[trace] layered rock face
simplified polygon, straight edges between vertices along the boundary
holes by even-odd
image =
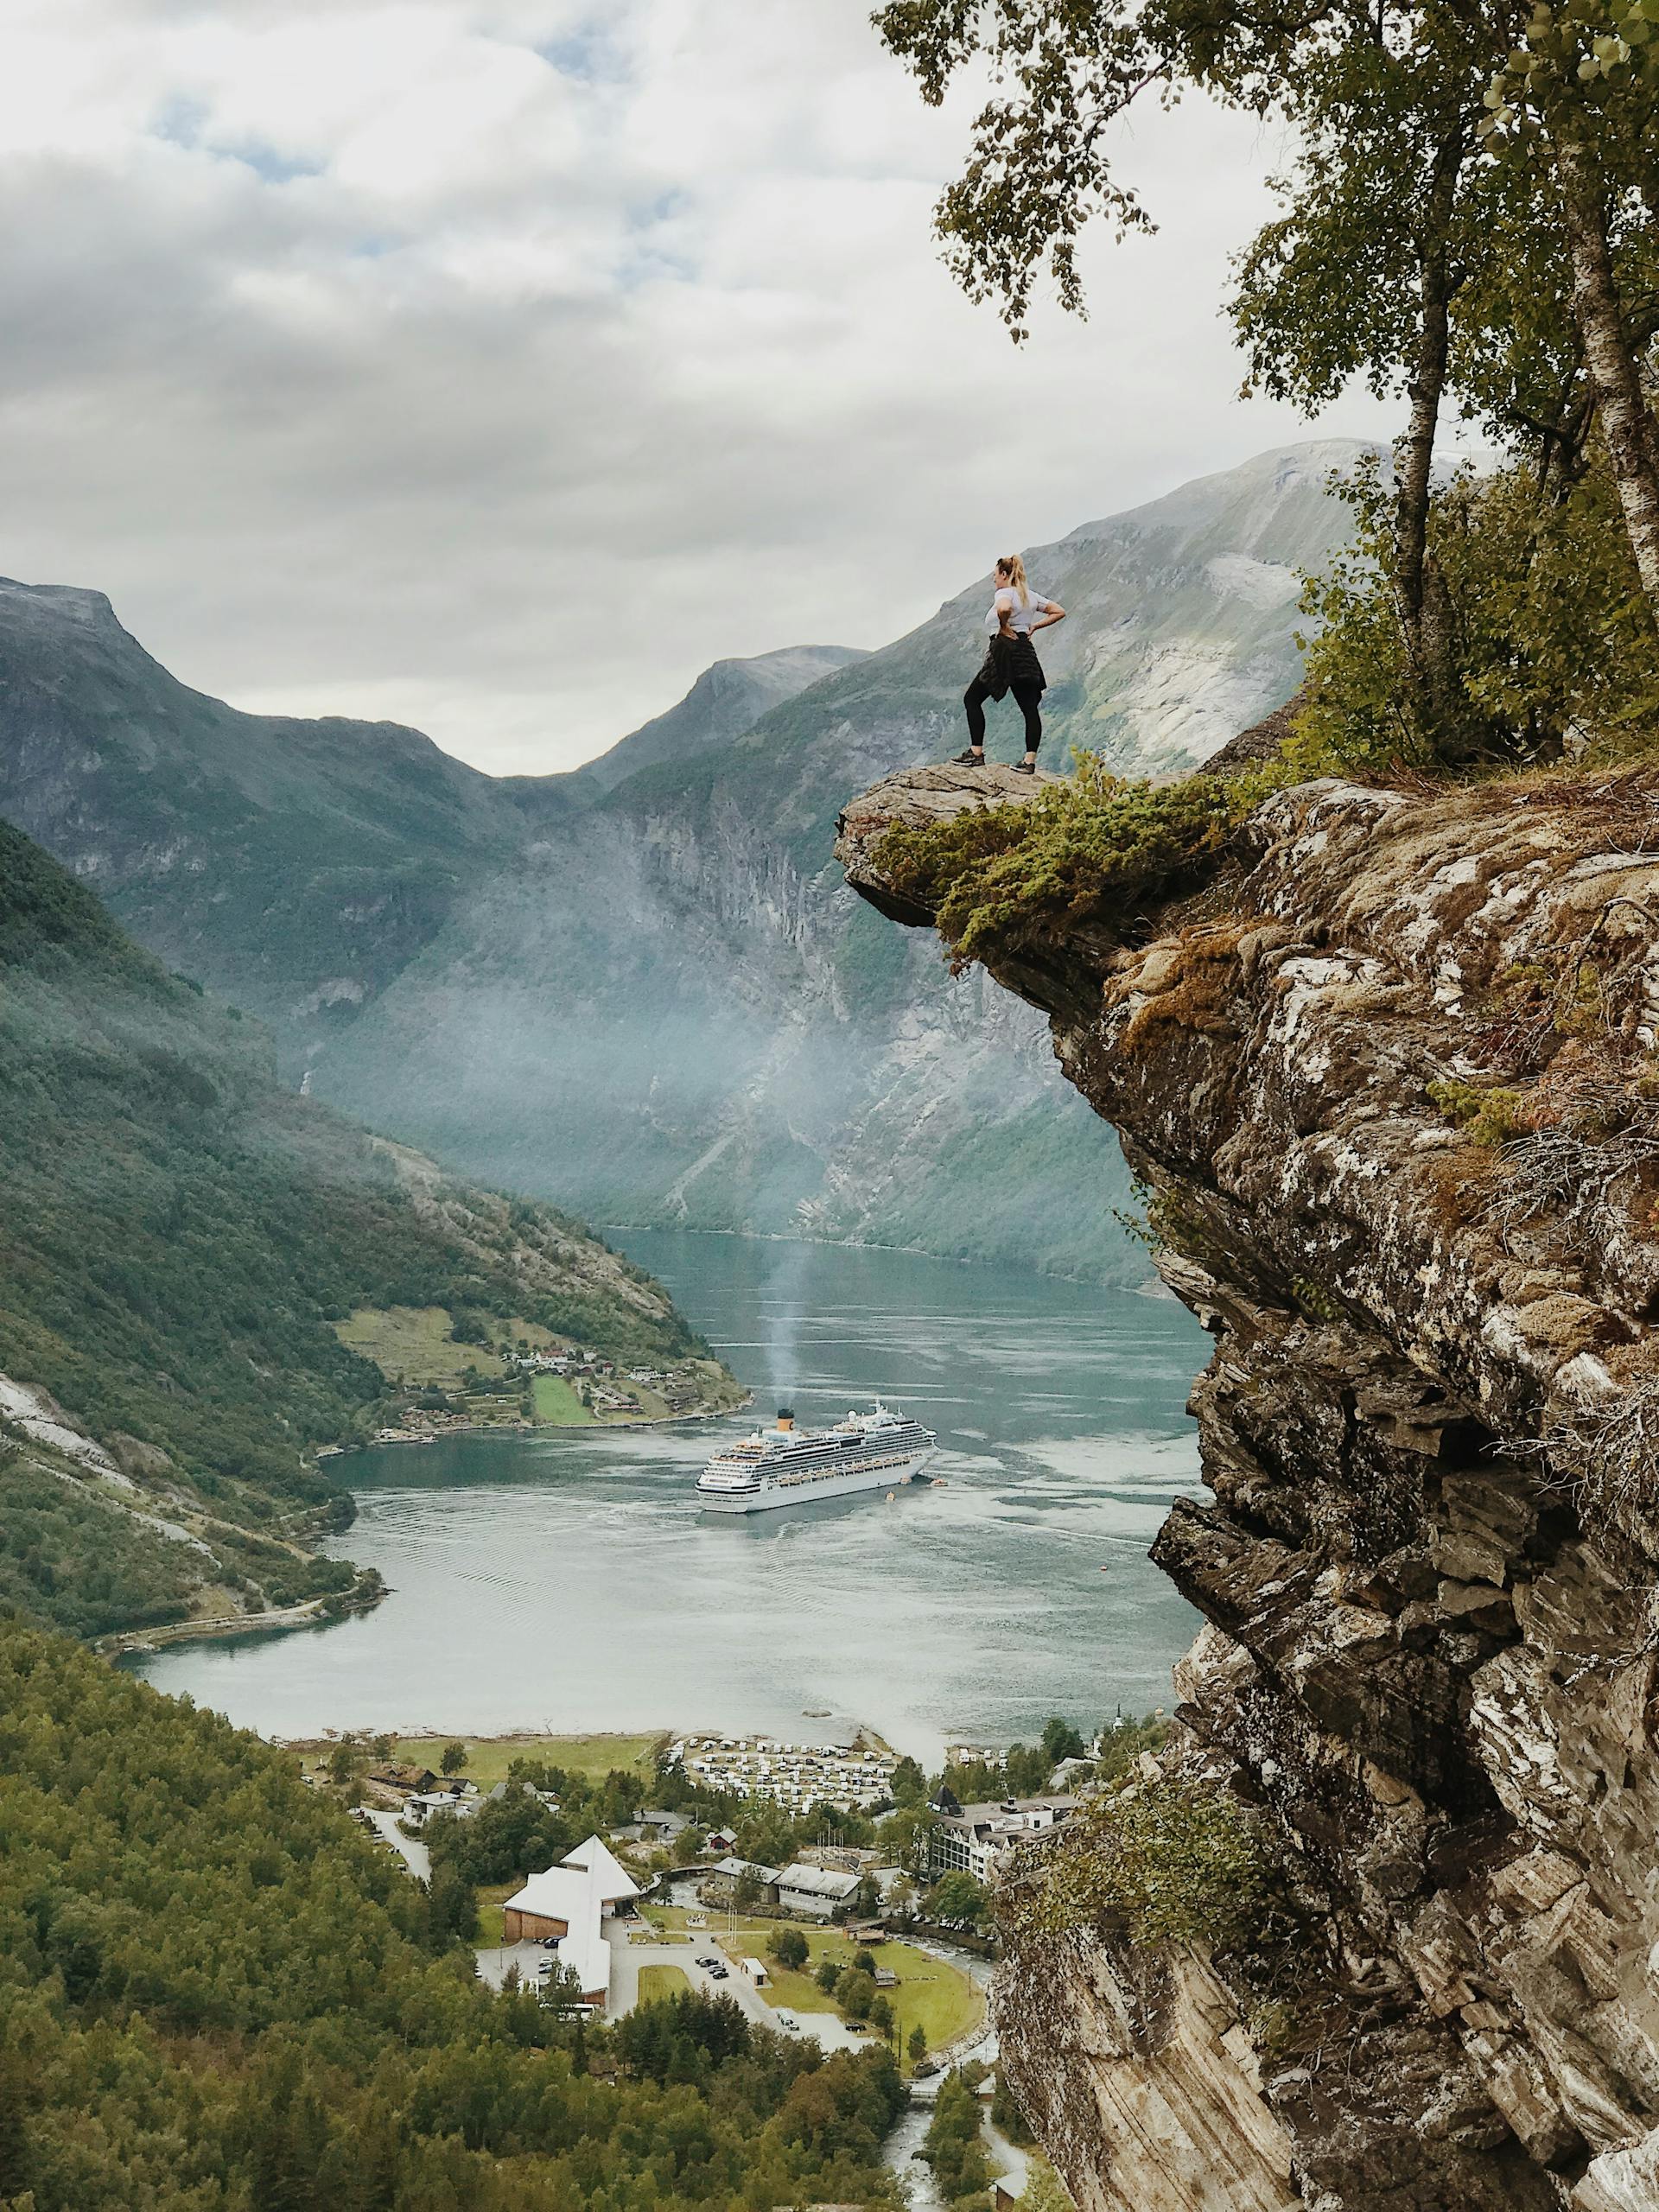
[[[1446,2212],[1446,2208],[1649,2212],[1659,2204],[1659,1701],[1654,1630],[1659,1217],[1659,784],[1626,779],[1545,780],[1426,795],[1319,783],[1275,795],[1245,825],[1237,861],[1196,896],[1123,922],[1052,922],[1007,931],[986,960],[997,980],[1048,1012],[1058,1058],[1149,1186],[1165,1277],[1217,1338],[1193,1400],[1212,1503],[1177,1506],[1154,1553],[1210,1624],[1177,1675],[1180,1720],[1167,1768],[1253,1808],[1284,1902],[1250,1952],[1135,1947],[1113,1921],[1014,1940],[998,1997],[1006,2064],[1084,2212]],[[882,868],[884,832],[1006,796],[968,774],[927,769],[887,779],[847,810],[838,852],[856,889],[900,920],[931,918]]]

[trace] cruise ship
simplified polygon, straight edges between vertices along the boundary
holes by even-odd
[[[851,1495],[910,1478],[931,1458],[938,1436],[877,1401],[868,1414],[849,1412],[845,1419],[823,1431],[798,1431],[791,1409],[779,1409],[775,1427],[757,1432],[714,1454],[696,1484],[700,1506],[715,1511],[747,1513]]]

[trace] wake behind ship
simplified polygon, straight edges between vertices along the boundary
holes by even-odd
[[[709,1510],[746,1513],[841,1497],[908,1479],[932,1457],[938,1436],[877,1401],[869,1414],[849,1412],[844,1420],[821,1432],[797,1431],[791,1409],[780,1408],[775,1427],[760,1430],[714,1454],[696,1484],[699,1505]]]

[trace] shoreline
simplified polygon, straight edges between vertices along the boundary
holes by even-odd
[[[241,1635],[278,1634],[369,1613],[391,1594],[391,1586],[380,1581],[372,1591],[363,1586],[362,1576],[374,1570],[365,1568],[353,1591],[324,1595],[260,1614],[230,1614],[111,1631],[92,1641],[89,1648],[102,1657],[117,1659],[185,1643],[203,1642]]]
[[[708,1408],[697,1412],[656,1416],[646,1415],[580,1422],[474,1422],[460,1424],[435,1432],[381,1436],[347,1445],[324,1447],[318,1454],[318,1463],[364,1452],[436,1444],[453,1437],[478,1434],[532,1437],[538,1435],[609,1433],[690,1426],[734,1416],[750,1409],[756,1402],[753,1390],[737,1405],[728,1408]]]
[[[89,1647],[109,1660],[141,1656],[181,1643],[284,1634],[368,1614],[392,1593],[392,1586],[380,1580],[372,1591],[363,1586],[362,1576],[377,1571],[365,1567],[352,1592],[327,1595],[259,1614],[229,1614],[111,1631]],[[612,1433],[692,1426],[744,1413],[756,1402],[753,1391],[734,1408],[708,1408],[695,1413],[577,1423],[512,1424],[470,1423],[432,1433],[368,1440],[360,1443],[322,1447],[314,1465],[317,1466],[356,1454],[430,1446],[460,1436],[493,1435],[529,1438],[537,1435]],[[341,1494],[351,1496],[350,1482],[341,1479]],[[507,1730],[508,1736],[527,1732]]]
[[[1064,1282],[1077,1287],[1128,1295],[1172,1295],[1154,1271],[1140,1283],[1129,1284],[988,1257],[980,1258],[939,1253],[915,1244],[890,1244],[860,1239],[824,1237],[785,1232],[691,1227],[683,1224],[639,1222],[606,1223],[597,1232],[607,1240],[613,1232],[702,1236],[808,1246],[830,1250],[884,1253],[928,1260],[947,1267],[1006,1271],[1009,1266],[1039,1281]]]
[[[373,1732],[392,1737],[397,1741],[430,1740],[457,1740],[483,1745],[525,1741],[578,1741],[585,1743],[625,1742],[648,1737],[661,1747],[678,1739],[679,1731],[658,1726],[639,1728],[550,1731],[543,1727],[512,1727],[481,1732],[442,1727],[423,1724],[413,1726],[380,1728]],[[270,1736],[262,1739],[279,1747],[302,1751],[324,1747],[361,1730],[337,1729],[315,1736]]]

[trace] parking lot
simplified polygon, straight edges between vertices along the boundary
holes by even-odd
[[[511,1968],[517,1967],[520,1980],[529,1986],[542,1977],[542,1970],[555,1955],[537,1942],[523,1942],[507,1946],[480,1948],[475,1955],[482,1978],[497,1989],[504,1986]]]
[[[743,1970],[723,1956],[711,1931],[694,1930],[691,1941],[629,1944],[620,1928],[613,1934],[612,2018],[620,2017],[637,2001],[639,1968],[654,1963],[678,1967],[695,1988],[730,1996],[753,2020],[774,2030],[783,2025],[779,2016]],[[815,2037],[825,2050],[862,2048],[869,2043],[870,2036],[855,2033],[836,2015],[821,2012],[786,2013],[798,2023],[797,2031]],[[704,1958],[716,1959],[728,1968],[723,1980],[698,1962]]]
[[[639,1923],[614,1920],[607,1928],[611,1953],[610,1987],[607,2017],[613,2021],[625,2016],[639,2002],[640,1970],[654,1964],[678,1968],[692,1987],[710,1994],[728,1995],[752,2018],[766,2027],[815,2037],[825,2050],[865,2048],[871,2037],[856,2033],[836,2015],[823,2012],[778,2013],[742,1969],[723,1958],[713,1937],[700,1931],[693,1942],[629,1942],[628,1929]],[[534,1983],[551,1955],[539,1942],[527,1942],[480,1949],[476,1953],[480,1973],[493,1986],[502,1987],[511,1967],[517,1966],[522,1981]],[[711,1958],[727,1968],[723,1976],[698,1961]],[[784,2024],[786,2018],[798,2023],[792,2030]]]

